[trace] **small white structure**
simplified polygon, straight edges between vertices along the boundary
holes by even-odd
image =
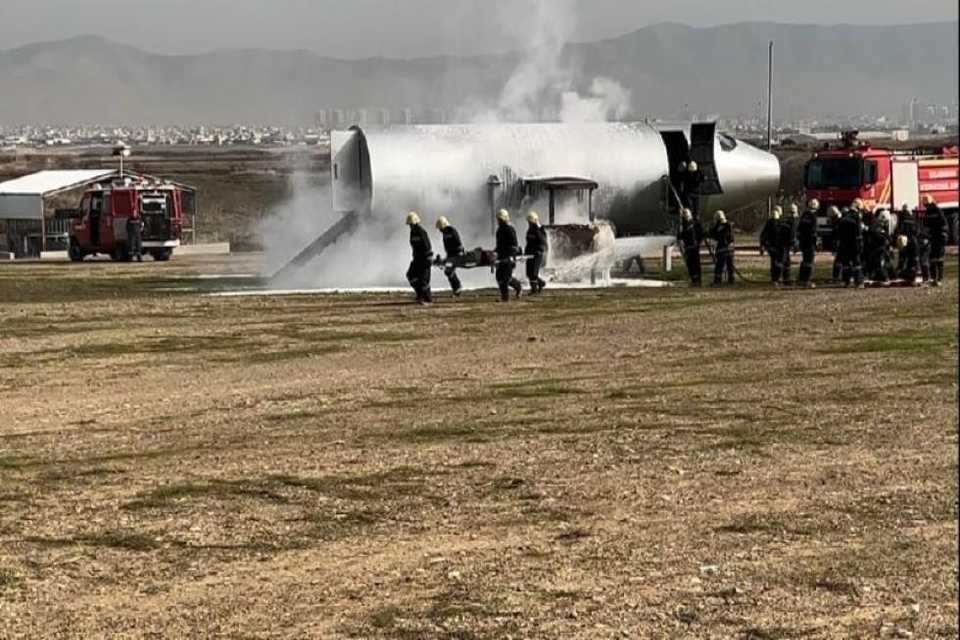
[[[44,202],[46,198],[85,187],[92,184],[107,181],[117,176],[116,170],[63,170],[43,171],[0,183],[0,225],[6,229],[6,238],[0,237],[0,249],[12,248],[14,252],[38,256],[46,249],[47,232],[44,214]]]

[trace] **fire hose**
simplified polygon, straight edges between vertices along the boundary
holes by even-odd
[[[740,271],[734,263],[733,272],[744,282],[750,284],[760,284],[762,281],[753,280],[746,277]],[[704,242],[715,268],[717,263],[717,256],[709,240],[704,238]],[[681,211],[685,208],[683,203],[680,197],[672,183],[668,185]],[[686,265],[686,256],[682,246],[680,247],[681,251],[684,256],[684,262]]]

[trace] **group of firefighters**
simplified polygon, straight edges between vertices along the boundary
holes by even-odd
[[[947,218],[932,197],[926,196],[922,215],[917,215],[905,204],[900,211],[895,226],[889,212],[883,209],[868,211],[860,199],[841,210],[834,206],[829,209],[834,259],[831,280],[863,288],[866,280],[884,284],[897,279],[914,286],[918,277],[936,287],[942,283],[948,232]],[[760,235],[760,250],[770,258],[770,280],[775,286],[792,285],[792,257],[799,252],[801,258],[796,285],[814,289],[813,276],[819,242],[818,215],[822,205],[816,200],[811,200],[803,214],[796,203],[789,206],[790,216],[785,216],[781,206],[774,207]],[[494,271],[501,301],[509,302],[511,289],[519,299],[524,289],[514,273],[518,259],[524,255],[531,294],[538,295],[547,284],[540,276],[547,247],[547,236],[536,211],[529,211],[525,250],[521,247],[508,210],[499,210],[497,222]],[[455,297],[461,295],[463,287],[457,273],[457,262],[466,252],[459,233],[445,216],[437,220],[436,227],[442,235],[445,258],[434,257],[431,241],[418,213],[410,212],[407,216],[413,257],[406,275],[419,304],[432,304],[431,268],[441,265]],[[706,240],[712,241],[712,254],[714,261],[714,286],[735,282],[735,232],[723,211],[715,211],[713,224],[707,233],[691,208],[683,208],[677,239],[693,287],[702,286],[701,248]],[[894,262],[894,248],[899,258]]]
[[[863,288],[866,280],[878,283],[900,280],[909,285],[917,285],[917,276],[936,287],[941,285],[944,277],[944,262],[948,237],[948,219],[932,197],[926,195],[923,209],[917,213],[903,205],[895,224],[888,210],[869,211],[860,199],[842,210],[834,206],[829,209],[834,261],[831,280]],[[812,288],[814,267],[819,243],[818,216],[821,206],[817,200],[811,200],[802,214],[797,204],[790,205],[788,218],[780,206],[774,207],[760,235],[760,251],[770,258],[770,280],[775,286],[792,285],[792,257],[799,252],[801,256],[797,285]],[[706,236],[698,219],[688,207],[682,211],[678,240],[693,286],[700,286],[702,278],[700,254],[702,244],[707,237],[715,243],[715,263],[714,286],[721,286],[724,276],[733,284],[735,269],[734,262],[735,248],[732,229],[723,211],[716,212],[714,225]],[[894,262],[894,249],[898,259]]]
[[[518,299],[522,294],[523,287],[514,274],[518,258],[526,256],[526,274],[533,295],[539,295],[547,284],[540,276],[547,247],[547,236],[536,211],[530,211],[527,217],[526,249],[520,246],[517,232],[512,224],[510,212],[502,208],[497,215],[495,276],[502,302],[509,302],[511,289]],[[442,235],[445,258],[437,256],[435,260],[429,233],[423,228],[420,214],[411,211],[407,216],[406,223],[410,229],[410,243],[412,250],[412,260],[406,276],[419,304],[428,306],[433,300],[431,285],[431,268],[442,265],[454,296],[460,297],[463,287],[457,273],[457,260],[467,254],[460,235],[447,218],[441,216],[436,222],[436,227]]]

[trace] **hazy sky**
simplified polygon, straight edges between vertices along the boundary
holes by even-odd
[[[467,54],[515,48],[523,44],[534,2],[569,6],[569,31],[573,40],[591,40],[618,35],[656,22],[675,21],[700,26],[743,21],[770,21],[827,24],[890,24],[958,19],[958,2],[954,0],[458,0],[0,0],[0,50],[34,42],[94,33],[157,52],[195,52],[227,47],[306,48],[325,55],[344,57],[390,56],[408,57],[441,53]]]

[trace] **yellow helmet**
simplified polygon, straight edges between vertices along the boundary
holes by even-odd
[[[809,201],[808,206],[811,209],[815,211],[819,210],[821,206],[821,204],[818,199],[813,199]]]
[[[924,196],[923,201],[925,205],[928,205],[935,204],[935,199],[930,195],[928,194]]]
[[[909,238],[904,235],[900,235],[897,239],[897,245],[901,250],[906,248],[909,243]]]
[[[411,226],[414,225],[418,225],[421,223],[421,219],[418,213],[414,211],[412,211],[407,214],[406,220],[406,224]]]
[[[797,204],[794,203],[790,205],[790,209],[791,215],[796,218],[799,214],[799,208]]]
[[[725,214],[722,210],[718,210],[715,214],[715,221],[718,223],[726,223],[727,221]]]
[[[776,206],[771,209],[771,218],[775,220],[779,220],[782,216],[782,209],[780,206]]]
[[[835,206],[831,206],[829,210],[830,216],[833,218],[840,218],[841,216],[841,212],[839,208]]]
[[[497,214],[497,219],[499,222],[506,223],[510,221],[510,212],[505,209],[501,209]]]
[[[445,216],[440,216],[436,222],[436,228],[441,231],[442,231],[451,225],[448,220]]]
[[[851,208],[854,209],[859,210],[863,209],[864,205],[864,201],[862,199],[858,198],[853,201]]]
[[[699,168],[697,162],[693,161],[690,161],[688,165],[688,171],[692,173],[698,171]]]
[[[682,211],[682,215],[683,219],[689,221],[693,220],[693,215],[691,209],[685,207]]]
[[[527,218],[528,223],[533,224],[539,224],[540,220],[539,214],[535,211],[529,211]]]

